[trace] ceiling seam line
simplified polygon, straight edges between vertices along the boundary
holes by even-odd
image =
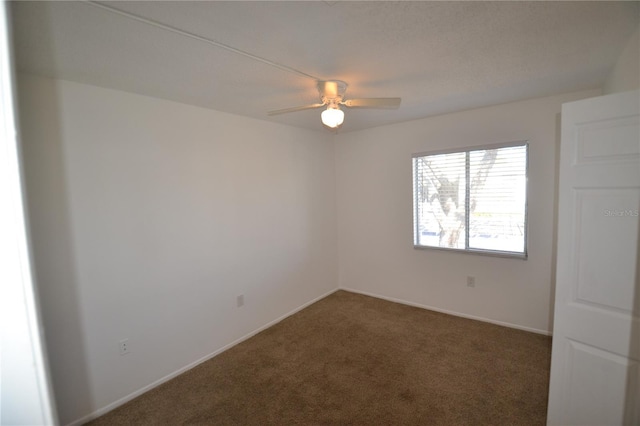
[[[320,79],[312,75],[303,72],[285,65],[280,64],[231,46],[184,30],[131,13],[97,2],[90,0],[81,0],[85,3],[93,6],[128,18],[140,22],[190,38],[215,46],[265,64],[279,69],[288,72],[316,81],[320,81]]]

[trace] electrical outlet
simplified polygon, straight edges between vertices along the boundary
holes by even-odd
[[[124,339],[119,342],[119,346],[120,356],[125,355],[130,353],[130,348],[129,339]]]
[[[245,295],[242,294],[238,295],[236,301],[237,307],[242,307],[244,304],[244,296]]]
[[[471,287],[471,288],[475,287],[475,277],[473,276],[467,276],[467,287]]]

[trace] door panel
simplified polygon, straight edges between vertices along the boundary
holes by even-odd
[[[639,320],[638,249],[640,194],[640,158],[639,91],[634,91],[565,104],[562,111],[562,129],[558,223],[558,247],[555,310],[548,420],[548,424],[603,425],[634,424],[640,423],[639,384]]]
[[[640,153],[640,145],[633,139],[638,133],[638,118],[632,116],[599,121],[594,123],[580,124],[576,124],[577,140],[577,149],[576,164],[586,163],[600,161],[612,161],[633,162]]]
[[[633,308],[635,270],[634,266],[637,252],[638,217],[634,216],[640,201],[637,189],[586,189],[576,190],[577,199],[576,208],[576,238],[574,250],[577,254],[577,269],[573,284],[573,301],[599,305],[604,308],[615,309],[629,313]]]
[[[573,423],[606,425],[613,424],[623,424],[626,395],[626,383],[628,371],[637,371],[637,363],[631,363],[625,357],[574,341],[570,341],[568,354],[569,358],[567,364],[568,402],[568,412],[574,413]],[[607,398],[600,398],[593,394],[593,389],[598,389]],[[587,400],[592,401],[588,406],[582,403]]]

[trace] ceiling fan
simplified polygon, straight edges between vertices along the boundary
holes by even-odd
[[[393,109],[398,108],[401,102],[401,98],[375,98],[343,99],[348,85],[344,82],[339,80],[329,80],[327,81],[317,81],[317,87],[320,97],[321,103],[282,109],[268,112],[269,116],[299,111],[303,110],[319,108],[327,106],[326,110],[322,112],[321,117],[322,123],[330,128],[337,128],[344,122],[344,113],[340,108],[341,105],[347,107]]]

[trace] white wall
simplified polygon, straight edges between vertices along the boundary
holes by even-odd
[[[604,94],[608,94],[638,89],[640,88],[640,25],[632,35],[622,51],[607,78],[604,84],[603,90]]]
[[[334,150],[330,134],[313,132],[108,89],[23,75],[18,82],[28,197],[37,280],[42,298],[42,312],[60,420],[64,425],[101,410],[245,336],[337,287],[337,271]],[[128,337],[132,352],[121,357],[118,342]],[[245,294],[245,307],[236,308],[236,295]]]
[[[108,89],[23,75],[19,87],[28,199],[37,279],[42,299],[42,312],[60,419],[65,424],[102,411],[321,296],[340,287],[446,311],[543,332],[551,331],[558,124],[561,103],[598,95],[599,91],[574,93],[460,112],[406,123],[332,136]],[[454,147],[462,147],[527,139],[530,143],[529,253],[527,261],[436,251],[412,249],[411,153]],[[120,357],[117,341],[128,337],[132,353]],[[243,293],[247,304],[242,308],[235,307],[236,295]],[[466,275],[476,276],[476,288],[466,288]]]
[[[541,332],[550,332],[553,298],[556,173],[559,118],[561,103],[598,95],[600,91],[587,91],[476,109],[340,135],[336,139],[336,158],[340,287],[435,309],[483,319]],[[413,248],[412,207],[412,153],[523,140],[529,140],[529,208],[528,261],[434,250],[417,250]],[[466,287],[466,276],[476,276],[476,288]]]

